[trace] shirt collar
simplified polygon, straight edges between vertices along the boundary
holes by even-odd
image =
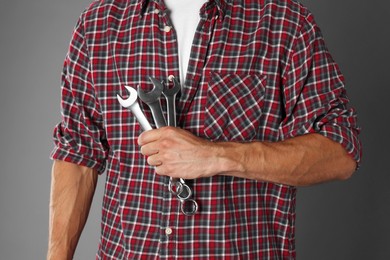
[[[226,8],[227,6],[226,0],[209,0],[207,1],[211,4],[213,2],[216,4],[220,18],[224,17]],[[153,1],[160,2],[158,1],[163,1],[161,0],[139,0],[139,10],[141,15],[143,15],[145,12],[149,3]]]

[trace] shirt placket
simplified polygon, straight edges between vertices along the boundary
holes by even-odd
[[[159,40],[162,40],[164,44],[164,48],[163,50],[165,59],[159,67],[164,69],[164,71],[159,71],[155,74],[164,75],[164,76],[158,80],[164,81],[167,84],[171,84],[172,77],[177,77],[178,79],[180,75],[179,68],[178,46],[176,33],[169,17],[166,7],[162,1],[155,1],[151,11],[160,18],[157,19],[161,34]],[[171,259],[171,256],[177,255],[176,251],[176,230],[177,216],[179,214],[179,205],[175,198],[170,193],[167,188],[163,192],[163,203],[162,208],[163,210],[160,225],[160,236],[159,255],[161,259]]]
[[[213,28],[218,17],[213,17],[217,10],[213,3],[212,7],[206,5],[200,12],[201,19],[197,28],[192,46],[190,59],[185,86],[183,86],[182,98],[176,110],[180,111],[192,102],[191,101],[202,79],[202,71],[208,59],[209,49],[213,34]],[[179,230],[184,230],[182,226],[186,228],[194,227],[196,216],[191,217],[183,216],[180,210],[180,206],[178,200],[169,193],[167,189],[163,191],[162,211],[162,216],[160,222],[160,231],[159,256],[162,259],[171,259],[178,254],[179,243],[187,243],[193,240],[192,234],[184,234]],[[150,11],[157,15],[158,19],[153,20],[157,22],[160,29],[159,40],[164,43],[165,60],[158,66],[159,70],[154,73],[157,75],[165,75],[165,78],[160,79],[168,84],[172,84],[169,79],[173,77],[179,78],[180,74],[179,65],[179,58],[177,38],[176,32],[172,24],[166,8],[162,1],[153,1],[153,6]]]
[[[189,64],[187,73],[186,74],[185,84],[182,84],[182,93],[179,105],[177,109],[180,111],[180,116],[179,125],[183,126],[185,116],[195,96],[204,79],[202,78],[204,74],[203,71],[209,60],[211,42],[213,41],[214,29],[218,18],[217,13],[218,12],[214,2],[210,2],[205,4],[200,11],[200,20],[196,30],[192,44]],[[202,207],[201,202],[197,200],[196,187],[196,180],[189,184],[193,186],[193,199],[198,202],[201,211],[192,216],[185,216],[180,212],[177,218],[176,230],[173,230],[175,243],[169,243],[170,253],[176,253],[170,256],[171,260],[175,256],[184,254],[190,258],[197,254],[199,254],[197,246],[194,242],[197,235],[202,231],[198,228],[206,223],[202,221],[204,217],[200,216]],[[201,122],[195,122],[195,124],[199,124]]]
[[[191,105],[192,101],[195,96],[200,84],[203,80],[202,75],[209,59],[211,44],[213,40],[215,24],[219,21],[218,10],[214,2],[210,2],[205,4],[200,11],[200,21],[197,27],[192,44],[190,58],[184,86],[182,96],[181,96],[179,109],[181,113],[180,121],[183,121]]]

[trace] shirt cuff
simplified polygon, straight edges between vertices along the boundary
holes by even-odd
[[[53,160],[57,160],[64,161],[91,168],[97,171],[99,173],[97,174],[102,174],[105,170],[105,162],[101,162],[73,152],[63,148],[59,147],[55,147],[51,153],[50,158]]]
[[[351,129],[346,129],[342,127],[333,125],[327,125],[322,127],[321,131],[318,133],[342,145],[350,156],[356,161],[357,165],[357,170],[360,166],[362,154],[361,150],[361,144],[358,138],[357,138],[359,130]]]

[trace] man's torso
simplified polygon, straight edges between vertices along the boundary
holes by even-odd
[[[177,200],[169,194],[167,187],[168,179],[155,174],[152,167],[147,166],[146,159],[140,154],[137,139],[142,130],[131,112],[121,107],[116,98],[117,93],[126,97],[125,85],[136,88],[151,89],[150,76],[169,83],[168,78],[172,75],[179,78],[177,42],[164,5],[159,1],[126,1],[96,1],[83,15],[82,25],[90,59],[93,88],[103,120],[107,141],[110,148],[107,163],[107,179],[102,214],[102,235],[98,255],[99,259],[168,258],[230,258],[261,259],[294,258],[295,188],[281,185],[225,176],[219,176],[189,181],[201,210],[191,218],[181,214]],[[215,141],[277,141],[283,139],[281,128],[285,116],[283,95],[281,88],[295,35],[307,12],[298,3],[287,1],[214,1],[202,7],[199,28],[195,35],[187,75],[177,104],[178,126],[202,137]],[[147,105],[141,104],[142,109],[151,122],[151,113]],[[171,234],[166,233],[167,228],[172,230]]]

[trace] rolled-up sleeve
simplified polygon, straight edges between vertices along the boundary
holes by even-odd
[[[98,100],[95,94],[91,73],[91,69],[87,46],[85,40],[82,16],[76,25],[68,52],[65,59],[62,76],[61,94],[61,111],[62,119],[60,123],[55,127],[53,136],[55,146],[51,154],[52,159],[65,161],[81,165],[95,169],[100,173],[104,172],[108,148],[105,132],[103,118]]]
[[[361,159],[361,144],[358,138],[360,129],[357,124],[357,117],[355,109],[348,106],[349,102],[346,92],[343,75],[329,53],[324,42],[323,37],[311,14],[309,14],[301,25],[299,33],[295,37],[287,68],[283,77],[284,83],[283,95],[284,99],[285,117],[281,127],[281,132],[283,139],[289,138],[310,133],[319,133],[341,144],[352,157],[359,163]]]

